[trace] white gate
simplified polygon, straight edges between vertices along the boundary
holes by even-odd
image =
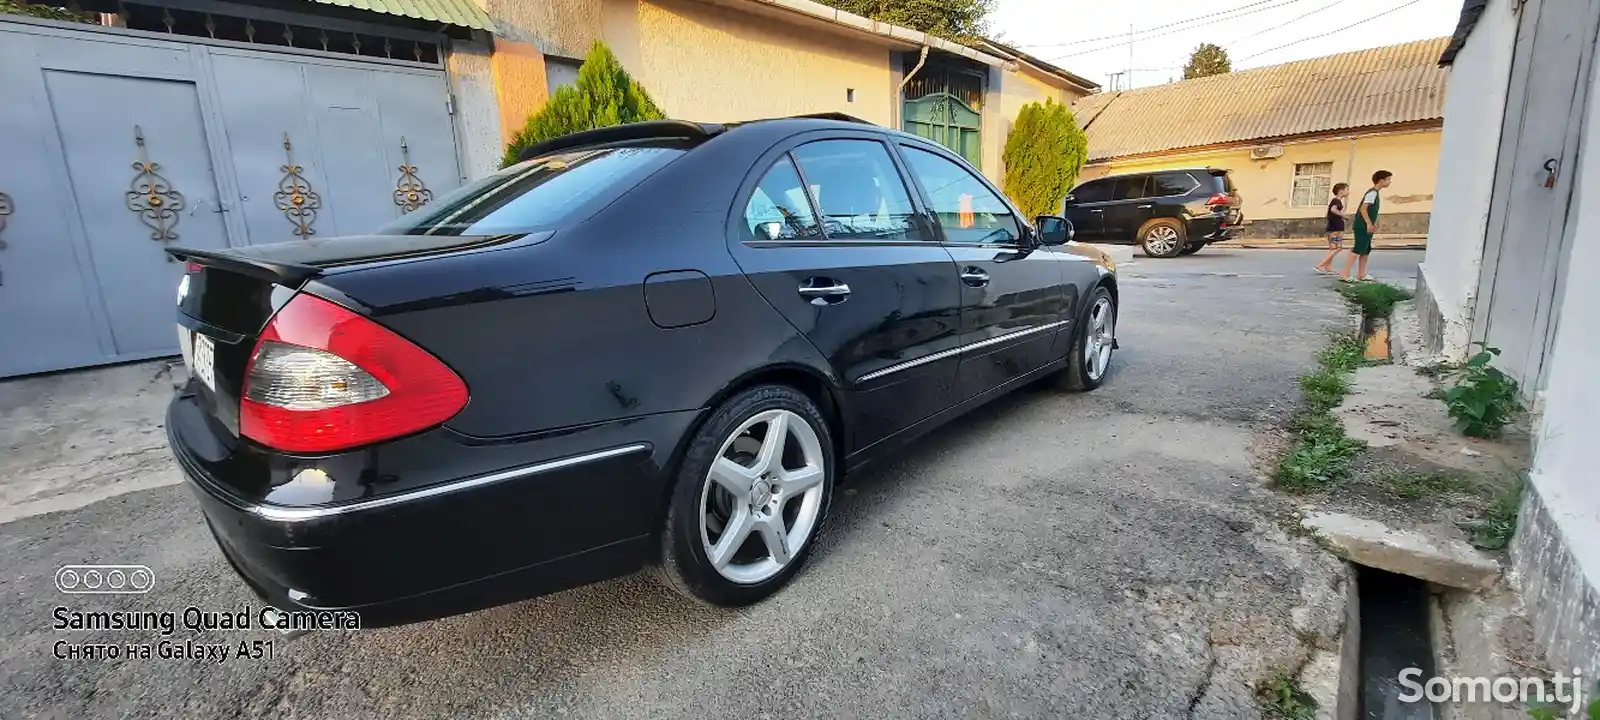
[[[168,245],[214,248],[367,232],[457,186],[461,177],[446,80],[440,63],[351,57],[312,50],[264,50],[229,42],[179,39],[143,32],[28,21],[0,21],[0,196],[0,377],[174,354],[173,294],[181,269],[161,252]]]

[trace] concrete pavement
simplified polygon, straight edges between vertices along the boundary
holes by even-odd
[[[56,631],[53,609],[219,610],[258,605],[215,549],[187,489],[158,479],[119,488],[101,475],[121,468],[116,452],[75,467],[85,485],[110,489],[53,506],[38,503],[66,485],[57,471],[15,461],[23,441],[74,462],[63,437],[112,438],[131,424],[158,422],[142,404],[95,414],[95,396],[54,403],[71,410],[29,420],[29,433],[1,435],[0,498],[16,507],[0,518],[0,716],[381,717],[901,717],[1240,718],[1255,714],[1250,681],[1306,661],[1309,639],[1338,631],[1340,567],[1306,540],[1283,533],[1277,518],[1287,509],[1253,470],[1256,448],[1292,409],[1297,383],[1331,328],[1347,328],[1348,311],[1323,278],[1310,273],[1316,252],[1216,249],[1169,261],[1139,260],[1123,269],[1119,351],[1106,386],[1084,395],[1025,389],[948,426],[848,484],[809,567],[777,598],[741,611],[712,611],[687,602],[641,575],[435,623],[373,631],[319,632],[287,642],[262,631]],[[271,659],[56,659],[57,642],[153,643],[275,641]],[[53,588],[52,575],[64,563],[145,563],[157,573],[157,589],[144,596],[64,596]],[[1375,253],[1373,274],[1404,285],[1421,253]],[[0,427],[39,410],[0,405]],[[0,404],[40,394],[3,382]]]

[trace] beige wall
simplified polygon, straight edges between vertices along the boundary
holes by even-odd
[[[1109,174],[1186,167],[1208,166],[1228,169],[1244,201],[1244,214],[1249,220],[1321,217],[1327,198],[1320,198],[1308,207],[1290,207],[1293,176],[1296,163],[1333,163],[1333,181],[1350,183],[1354,198],[1370,185],[1371,173],[1381,169],[1395,173],[1393,183],[1384,194],[1383,213],[1432,213],[1441,132],[1433,130],[1300,142],[1282,143],[1283,156],[1270,160],[1250,160],[1248,148],[1180,154],[1096,164],[1085,169],[1080,181]]]
[[[630,73],[639,80],[666,114],[674,118],[719,122],[818,112],[841,111],[885,126],[892,122],[893,85],[890,76],[890,52],[887,48],[825,34],[780,21],[692,0],[604,0],[604,39]],[[854,89],[854,102],[846,101],[849,89]]]

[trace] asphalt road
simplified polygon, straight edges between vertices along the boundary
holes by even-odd
[[[223,610],[257,605],[214,548],[187,489],[178,484],[139,489],[68,510],[23,516],[0,526],[0,717],[661,717],[903,717],[1234,718],[1254,715],[1249,681],[1275,667],[1304,661],[1305,626],[1335,603],[1330,563],[1304,540],[1282,533],[1273,517],[1284,505],[1252,471],[1252,449],[1292,408],[1297,381],[1332,327],[1343,327],[1348,313],[1326,279],[1310,274],[1315,251],[1212,250],[1167,262],[1140,258],[1123,268],[1120,349],[1108,385],[1082,396],[1027,389],[958,421],[916,444],[903,458],[854,477],[807,569],[779,597],[741,612],[703,610],[641,575],[444,621],[382,630],[316,633],[274,645],[271,659],[57,659],[56,643],[222,643],[275,639],[266,631],[63,631],[52,628],[53,609]],[[86,562],[146,564],[157,573],[156,591],[132,598],[59,595],[51,579],[60,565]],[[1421,252],[1379,252],[1373,274],[1406,286]]]

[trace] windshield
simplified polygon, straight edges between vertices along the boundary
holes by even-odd
[[[609,202],[686,151],[681,144],[652,144],[583,149],[547,155],[517,164],[466,185],[382,227],[376,235],[462,235],[485,236],[525,233],[548,229],[570,219],[573,212],[593,201]]]

